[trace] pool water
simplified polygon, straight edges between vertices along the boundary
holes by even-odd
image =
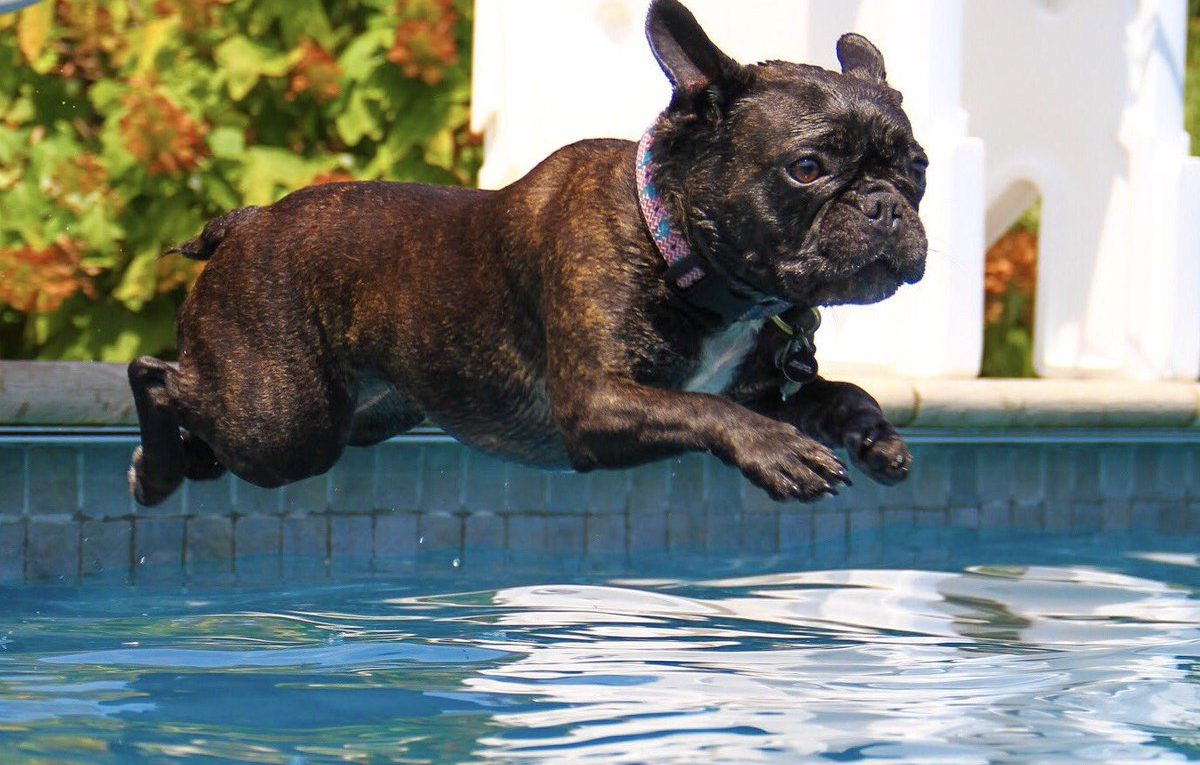
[[[0,761],[93,762],[114,761],[648,763],[855,762],[921,763],[1181,761],[1200,758],[1200,565],[1192,540],[1043,536],[955,540],[935,564],[814,570],[798,559],[668,562],[656,567],[556,578],[528,568],[472,571],[469,566],[412,577],[323,583],[296,589],[245,586],[207,591],[124,587],[16,588],[0,594]]]

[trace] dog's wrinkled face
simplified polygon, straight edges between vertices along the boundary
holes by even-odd
[[[699,241],[716,267],[745,288],[800,304],[871,303],[890,296],[904,283],[916,283],[923,274],[928,241],[916,212],[925,187],[926,155],[914,137],[898,93],[887,86],[882,55],[866,38],[847,34],[837,44],[842,73],[805,65],[774,61],[744,67],[723,55],[707,38],[687,11],[675,0],[655,0],[646,26],[653,51],[675,87],[672,103],[658,127],[658,142],[665,146],[656,163],[693,239]]]

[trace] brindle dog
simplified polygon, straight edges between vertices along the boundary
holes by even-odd
[[[145,356],[128,368],[143,439],[130,468],[131,490],[141,504],[160,503],[186,479],[213,479],[227,470],[252,483],[270,488],[326,472],[348,446],[373,445],[429,419],[460,440],[489,454],[545,468],[624,468],[688,451],[711,452],[775,498],[815,499],[850,479],[831,447],[846,447],[853,462],[878,481],[894,484],[909,471],[910,454],[871,396],[854,385],[816,378],[785,399],[783,365],[777,363],[786,333],[816,305],[875,302],[923,276],[927,240],[917,214],[926,163],[876,48],[862,36],[846,35],[837,44],[841,73],[777,60],[743,67],[720,52],[678,0],[654,0],[646,24],[651,48],[675,90],[642,146],[625,140],[584,140],[553,153],[525,177],[498,192],[378,182],[329,184],[301,190],[268,207],[239,209],[211,222],[179,252],[209,262],[179,314],[179,368]],[[669,267],[671,242],[687,251],[684,266],[705,276],[697,288]],[[785,308],[780,325],[762,319]]]

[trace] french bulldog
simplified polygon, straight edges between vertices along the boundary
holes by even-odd
[[[276,487],[328,471],[347,446],[368,447],[429,420],[468,445],[501,458],[551,469],[625,468],[691,451],[712,453],[776,499],[813,500],[851,482],[835,447],[875,480],[891,485],[907,476],[911,455],[873,397],[854,385],[815,376],[814,307],[879,301],[922,277],[928,242],[918,215],[927,162],[874,44],[851,33],[836,42],[841,72],[776,60],[743,66],[722,53],[678,0],[653,0],[645,23],[650,47],[674,89],[669,103],[640,142],[589,139],[557,150],[521,179],[497,192],[384,182],[352,182],[306,187],[269,206],[239,209],[210,222],[177,252],[208,262],[178,315],[179,365],[144,356],[128,367],[142,435],[129,471],[131,491],[141,505],[160,503],[186,479],[214,479],[227,470],[258,486]]]

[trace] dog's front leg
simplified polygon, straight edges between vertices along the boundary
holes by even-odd
[[[846,448],[852,462],[876,481],[888,485],[899,483],[907,477],[912,461],[908,448],[884,415],[877,401],[863,389],[850,383],[829,381],[818,377],[785,401],[776,394],[764,397],[751,408],[765,415],[791,424],[815,439],[829,446]]]
[[[596,379],[551,384],[550,394],[555,417],[564,438],[572,465],[578,471],[632,466],[686,451],[707,451],[735,467],[777,501],[793,497],[806,502],[836,491],[838,485],[849,482],[845,467],[829,449],[790,424],[755,413],[727,399],[712,395],[661,390],[627,381]]]

